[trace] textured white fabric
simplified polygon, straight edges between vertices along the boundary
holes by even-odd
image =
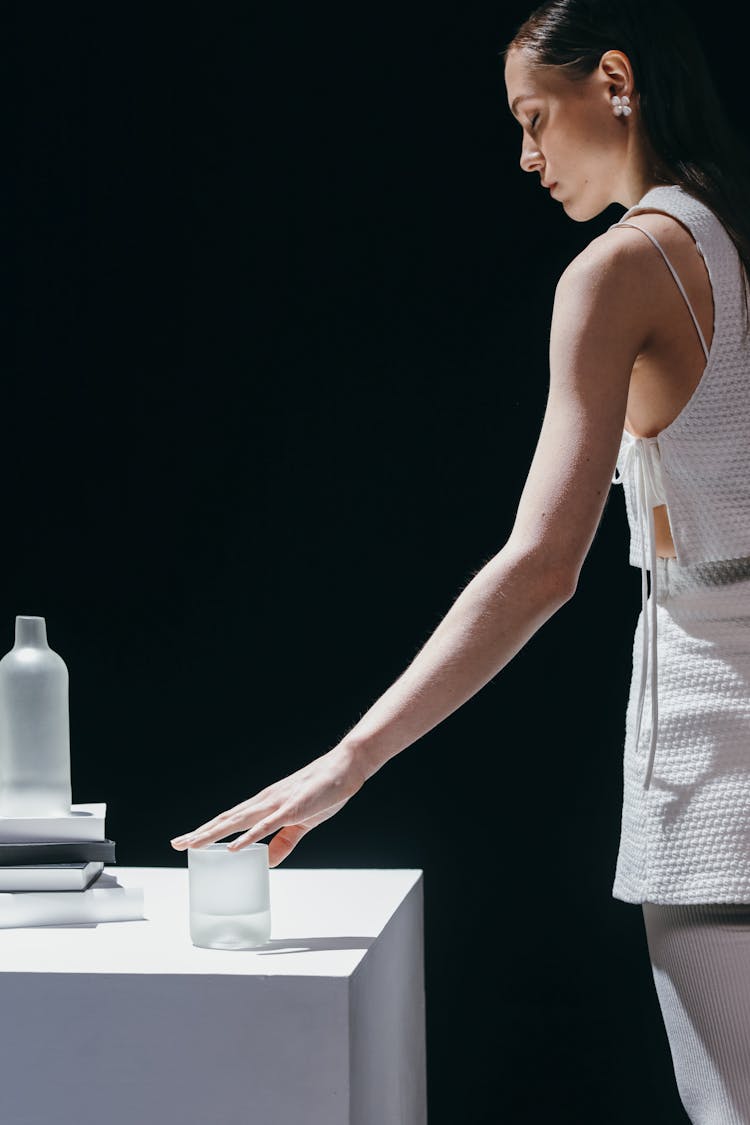
[[[625,722],[621,835],[612,895],[624,901],[684,904],[750,902],[750,558],[680,567],[676,560],[656,558],[657,617],[659,636],[659,737],[651,787],[643,788],[648,755],[635,741],[637,703],[643,670],[639,658],[645,614],[640,612],[633,641],[633,672]],[[651,714],[647,692],[643,727],[648,732]]]
[[[658,635],[656,611],[654,505],[666,503],[678,562],[688,565],[674,521],[673,493],[663,454],[676,446],[677,464],[690,465],[683,498],[690,501],[688,526],[700,527],[705,537],[700,561],[738,557],[746,553],[739,527],[750,536],[750,481],[733,477],[722,481],[723,498],[733,498],[735,516],[741,516],[731,537],[722,524],[711,525],[713,507],[701,508],[711,497],[703,494],[709,479],[716,445],[704,442],[697,450],[688,440],[703,428],[723,438],[727,394],[733,410],[741,400],[745,409],[735,413],[735,428],[731,435],[742,470],[742,458],[750,459],[750,401],[748,371],[750,367],[750,340],[745,336],[743,316],[744,278],[739,255],[722,225],[710,209],[676,185],[653,188],[615,224],[639,228],[661,254],[687,304],[707,361],[696,391],[675,420],[653,437],[642,438],[623,431],[613,484],[623,483],[631,535],[630,560],[642,568],[642,608],[644,616],[650,604],[650,621],[645,619],[642,637],[641,674],[635,740],[639,742],[645,696],[646,674],[650,656],[652,717],[648,762],[642,784],[649,789],[658,740]],[[662,246],[652,233],[632,220],[632,215],[657,208],[680,219],[693,233],[699,253],[704,256],[712,286],[714,305],[714,329],[710,352],[684,286]],[[688,438],[679,438],[679,427],[687,417]],[[652,597],[648,603],[646,569],[651,573]],[[708,250],[697,239],[700,231]],[[691,420],[691,409],[699,418]]]
[[[616,226],[642,211],[659,210],[675,217],[690,231],[706,263],[714,300],[714,330],[706,367],[694,393],[676,418],[652,440],[658,455],[662,486],[678,563],[685,565],[750,555],[750,339],[744,330],[744,281],[741,259],[722,223],[708,207],[677,185],[660,185],[648,191],[636,205],[624,213]],[[642,527],[638,512],[638,484],[634,473],[626,473],[623,483],[631,536],[629,562],[636,567],[642,564]],[[619,469],[627,455],[632,436],[624,430],[618,465]]]
[[[678,1091],[689,1121],[695,1125],[750,1125],[750,904],[716,904],[664,905],[644,903],[642,908],[653,978],[669,1043]]]
[[[641,228],[661,253],[687,303],[708,361],[697,388],[677,418],[654,438],[637,438],[624,430],[613,483],[623,483],[630,534],[629,562],[642,568],[642,606],[633,641],[633,667],[626,719],[623,816],[613,895],[625,901],[683,904],[710,902],[750,902],[750,340],[744,331],[744,276],[737,250],[714,212],[677,185],[654,187],[619,220],[624,224],[641,211],[660,210],[676,217],[690,230],[706,262],[714,299],[714,332],[709,350],[681,281],[654,235]],[[677,559],[656,559],[653,506],[666,503]],[[648,754],[642,752],[641,734],[648,736]],[[651,593],[647,595],[646,571],[651,575]]]

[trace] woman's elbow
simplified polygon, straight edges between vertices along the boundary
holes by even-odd
[[[522,587],[526,599],[552,607],[563,605],[577,592],[579,568],[570,565],[548,544],[522,542],[510,537],[504,546],[491,561],[490,565],[499,568],[498,579],[502,586],[509,578]]]
[[[563,604],[572,598],[576,591],[581,567],[571,562],[548,544],[521,544],[510,538],[496,558],[503,557],[507,560],[512,560],[514,567],[520,568],[527,589],[536,591],[539,598],[554,604]]]

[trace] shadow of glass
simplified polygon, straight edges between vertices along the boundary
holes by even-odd
[[[341,936],[339,937],[271,939],[265,943],[247,951],[266,955],[291,954],[300,952],[345,950],[345,949],[366,951],[374,941],[374,937],[366,936],[359,936],[353,937]]]

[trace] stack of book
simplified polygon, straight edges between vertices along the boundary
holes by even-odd
[[[41,817],[18,817],[0,816],[0,928],[91,923],[140,919],[144,917],[142,888],[123,888],[112,874],[103,871],[104,864],[115,864],[115,843],[105,836],[106,803],[73,804],[68,815]]]

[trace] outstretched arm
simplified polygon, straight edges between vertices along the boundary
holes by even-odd
[[[634,250],[605,235],[593,241],[567,268],[556,287],[550,338],[550,390],[540,434],[509,540],[470,582],[404,673],[374,704],[344,739],[360,759],[365,778],[448,716],[493,678],[573,593],[608,496],[623,427],[631,370],[649,334],[650,310]]]
[[[549,617],[575,593],[581,568],[596,531],[610,487],[623,426],[631,371],[636,357],[648,337],[649,307],[633,241],[602,236],[594,241],[566,270],[556,288],[550,339],[550,389],[542,428],[510,537],[501,550],[471,580],[412,662],[337,746],[294,773],[211,819],[190,835],[173,839],[174,848],[199,847],[242,829],[248,829],[228,846],[235,851],[276,832],[269,846],[269,866],[277,866],[308,831],[336,813],[382,765],[450,715],[500,671]]]

